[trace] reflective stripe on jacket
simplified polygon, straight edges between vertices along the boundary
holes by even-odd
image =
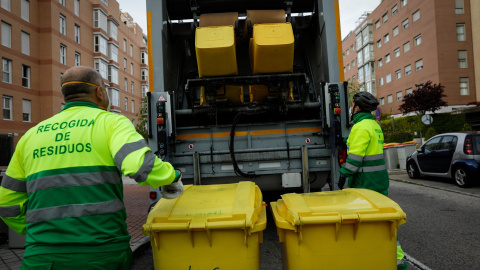
[[[130,120],[123,116],[101,110],[94,103],[84,102],[69,102],[60,113],[40,123],[25,134],[18,143],[0,188],[0,215],[5,222],[17,232],[27,234],[25,256],[53,253],[90,253],[116,251],[128,248],[130,239],[125,221],[126,215],[123,200],[122,174],[133,178],[141,185],[148,185],[154,187],[171,183],[175,177],[175,171],[169,163],[163,162],[153,154],[143,138],[136,131]]]
[[[383,148],[384,138],[383,133],[380,127],[373,119],[373,114],[361,112],[354,115],[354,123],[347,141],[347,149],[348,154],[346,163],[340,170],[340,174],[345,177],[349,177],[349,187],[358,188],[364,188],[376,191],[388,196],[389,178],[383,154]]]

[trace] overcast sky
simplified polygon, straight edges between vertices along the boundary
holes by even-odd
[[[365,11],[373,11],[377,7],[381,0],[339,0],[340,5],[341,25],[342,38],[355,28],[355,23],[359,18]],[[124,12],[128,12],[133,18],[135,22],[139,24],[145,34],[147,29],[146,14],[146,0],[116,0],[120,5],[120,9]]]

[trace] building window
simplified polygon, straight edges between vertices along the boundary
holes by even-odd
[[[102,0],[103,3],[108,6],[108,0]]]
[[[381,99],[380,97],[380,105],[385,105],[385,100],[383,96]]]
[[[111,83],[119,85],[118,76],[118,69],[115,67],[111,65],[110,65],[108,69],[108,79]]]
[[[133,77],[134,74],[134,65],[135,64],[131,63],[131,71],[130,72]]]
[[[77,16],[79,16],[79,7],[80,3],[78,2],[81,0],[74,0],[74,14]]]
[[[31,101],[29,100],[23,99],[23,122],[31,122]]]
[[[415,63],[416,69],[417,71],[423,69],[423,59],[419,59],[421,60],[417,60]]]
[[[75,25],[75,42],[79,44],[80,44],[80,26],[76,24]]]
[[[397,101],[401,101],[403,98],[403,96],[402,91],[400,91],[396,93],[397,99]]]
[[[347,70],[350,70],[350,64],[347,64]],[[144,77],[143,73],[143,69],[142,72],[142,78]],[[142,80],[143,80],[144,79],[142,79]]]
[[[361,48],[362,46],[362,38],[361,34],[360,34],[356,36],[356,44],[357,48]]]
[[[393,35],[394,37],[398,35],[399,33],[399,29],[397,25],[393,30]]]
[[[387,22],[388,20],[388,12],[386,12],[383,16],[382,14],[382,19],[383,23]]]
[[[379,87],[383,86],[384,82],[383,78],[382,76],[379,80]]]
[[[11,25],[3,21],[2,22],[1,31],[3,32],[1,33],[2,39],[2,45],[6,47],[11,48]],[[2,2],[3,4],[3,1]]]
[[[3,120],[12,120],[12,99],[14,99],[10,96],[3,96]],[[2,2],[3,4],[3,1]]]
[[[398,13],[398,8],[396,4],[392,9],[392,16]]]
[[[349,53],[349,49],[346,50],[346,54],[348,57]],[[143,61],[143,52],[141,53],[142,55],[141,54],[142,59],[142,64],[144,64]]]
[[[127,42],[125,38],[123,41],[123,47],[125,53],[127,50]]]
[[[414,37],[414,46],[417,46],[421,44],[422,43],[421,34]]]
[[[420,19],[420,10],[417,10],[417,11],[413,13],[412,17],[413,17],[412,19],[413,23]]]
[[[124,72],[127,72],[127,60],[128,59],[124,58]]]
[[[409,89],[406,89],[405,95],[409,95],[413,93],[413,89],[411,88],[407,88]]]
[[[112,60],[116,62],[118,62],[118,48],[115,43],[110,43],[109,46],[109,56],[110,60]]]
[[[358,74],[360,83],[362,83],[364,80],[364,68],[362,67],[358,69]]]
[[[29,4],[29,0],[21,0],[21,18],[26,21],[29,22],[29,10],[30,6]]]
[[[456,27],[457,37],[457,41],[466,41],[465,30],[465,24],[457,24]]]
[[[380,20],[380,19],[376,21],[375,24],[376,29],[380,28],[381,25]]]
[[[133,57],[133,46],[134,45],[130,44],[130,56]]]
[[[142,98],[145,98],[146,94],[149,90],[148,91],[148,86],[146,85],[142,85]]]
[[[378,40],[377,43],[377,48],[379,48],[383,45],[382,44],[381,40]]]
[[[386,75],[386,81],[385,79],[386,83],[390,83],[391,81],[391,74],[387,74],[389,75]]]
[[[467,59],[467,51],[465,50],[460,50],[462,51],[458,51],[458,60],[459,68],[468,68]]]
[[[129,98],[125,97],[124,107],[125,111],[128,111],[128,99]]]
[[[396,71],[395,70],[395,75],[396,79],[400,79],[401,77],[401,70],[400,69]]]
[[[469,95],[469,82],[468,77],[464,77],[460,78],[460,95],[465,96],[465,95]]]
[[[393,102],[393,96],[392,95],[388,95],[387,97],[387,101],[389,104]]]
[[[356,66],[355,65],[355,60],[352,60],[352,67]]]
[[[81,54],[79,52],[75,52],[75,66],[80,66],[81,64]]]
[[[383,66],[383,62],[381,57],[378,61],[378,67],[382,67]]]
[[[25,65],[22,65],[22,86],[26,88],[30,88],[30,67]]]
[[[128,79],[126,78],[124,78],[124,90],[127,91],[128,91]]]
[[[400,55],[400,48],[396,48],[394,51],[395,58],[398,58]]]
[[[26,55],[30,55],[30,35],[27,33],[23,31],[21,33],[21,49],[22,53]]]
[[[107,55],[107,39],[101,35],[95,35],[94,38],[94,51],[97,52]]]
[[[407,29],[409,26],[409,19],[408,18],[406,19],[402,22],[402,26],[403,30]]]
[[[134,83],[132,80],[131,85],[131,93],[134,94]]]
[[[135,104],[134,100],[131,100],[131,112],[134,113],[135,108]]]
[[[1,0],[1,7],[6,10],[9,11],[11,11],[11,0]]]
[[[64,15],[60,14],[59,21],[59,30],[61,34],[66,35],[66,29],[65,25],[66,21],[66,17]]]
[[[406,42],[403,46],[404,53],[408,52],[410,49],[410,43],[408,42]]]
[[[390,54],[387,54],[385,57],[385,63],[389,63],[390,61]]]
[[[356,76],[354,74],[352,77],[352,81],[355,82],[356,82]]]
[[[405,76],[407,76],[411,74],[411,65],[407,65],[406,67],[405,65]]]
[[[387,43],[389,40],[389,34],[386,34],[384,37],[384,43]]]
[[[97,59],[99,58],[95,59],[94,60],[95,69],[101,74],[102,78],[107,79],[108,79],[108,62],[107,62],[102,59]]]
[[[119,107],[119,90],[114,88],[110,88],[109,91],[109,95],[111,99],[112,105],[113,106]]]
[[[403,6],[407,5],[407,0],[400,0],[401,4],[401,7],[405,7]]]
[[[141,80],[143,81],[147,81],[148,79],[148,71],[147,69],[143,69],[142,67],[141,74]],[[350,67],[348,64],[348,69],[350,69]]]
[[[60,62],[61,64],[66,65],[66,51],[67,49],[65,45],[61,44],[60,45]]]
[[[66,6],[65,5],[66,0],[59,0],[59,2],[62,6]]]
[[[107,19],[107,15],[103,10],[99,9],[95,9],[94,12],[94,28],[100,28],[106,32],[107,34],[108,32]]]
[[[147,51],[142,51],[141,54],[141,64],[148,64],[148,55]],[[349,51],[350,50],[347,50],[347,56]]]
[[[464,0],[455,0],[455,14],[464,14]]]
[[[2,81],[6,83],[12,83],[12,62],[10,59],[2,58]]]
[[[109,26],[108,24],[109,30],[108,28],[109,32],[108,33],[110,37],[114,39],[115,40],[117,40],[118,36],[117,31],[118,26],[117,25],[114,21],[109,21]]]

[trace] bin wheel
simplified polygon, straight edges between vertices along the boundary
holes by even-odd
[[[416,162],[410,161],[407,165],[407,171],[409,178],[414,179],[418,179],[420,177],[420,173],[418,167],[415,163]]]
[[[471,178],[467,171],[464,168],[460,167],[456,167],[454,170],[453,178],[458,186],[464,188],[471,186]]]

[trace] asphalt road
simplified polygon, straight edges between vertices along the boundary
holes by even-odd
[[[480,257],[478,253],[480,249],[480,186],[467,189],[459,188],[449,180],[430,178],[418,180],[410,180],[406,174],[390,174],[391,180],[389,192],[390,198],[397,202],[407,214],[407,223],[400,226],[398,232],[400,241],[404,250],[408,257],[409,270],[451,269],[462,270],[480,269]],[[275,224],[268,208],[268,216],[267,227],[264,233],[264,241],[261,245],[261,270],[275,270],[282,269],[281,260],[281,245],[278,240]],[[136,251],[133,270],[153,269],[153,260],[151,250],[148,244]],[[265,202],[275,201],[280,198],[280,193],[263,193]]]

